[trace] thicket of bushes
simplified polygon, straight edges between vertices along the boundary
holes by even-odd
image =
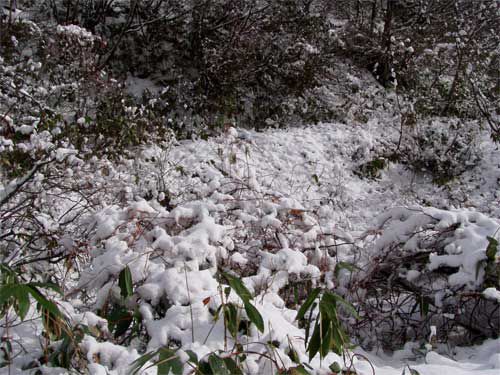
[[[65,123],[73,123],[81,117],[96,124],[90,133],[103,135],[97,148],[112,151],[114,147],[132,145],[150,138],[145,133],[162,135],[164,126],[170,128],[178,137],[205,136],[216,133],[229,124],[259,128],[339,119],[338,105],[325,97],[325,92],[346,86],[345,75],[337,62],[349,59],[360,68],[369,70],[386,89],[397,93],[401,136],[394,148],[399,155],[416,155],[406,159],[410,167],[420,171],[422,163],[418,154],[433,152],[434,141],[423,144],[418,140],[428,137],[427,124],[436,116],[454,117],[461,123],[476,121],[475,128],[488,127],[495,141],[499,136],[499,37],[495,31],[499,16],[496,1],[482,1],[479,7],[465,0],[381,1],[270,0],[255,2],[232,0],[194,0],[189,2],[177,0],[97,0],[75,1],[48,0],[35,3],[27,1],[21,4],[37,23],[21,22],[6,14],[1,23],[3,66],[13,63],[18,79],[22,75],[29,77],[32,85],[58,87],[58,93],[50,91],[47,100],[43,95],[28,104],[45,118],[49,108],[63,115]],[[135,99],[126,93],[121,82],[129,74],[148,79],[161,88],[159,92]],[[446,152],[446,160],[427,163],[437,179],[448,164],[464,164],[462,153],[451,147]],[[90,33],[86,36],[75,33],[62,36],[55,25],[77,25]],[[4,104],[1,111],[18,118],[26,113]],[[73,136],[80,137],[88,127],[80,126]],[[30,101],[25,95],[17,93],[17,97],[24,102]],[[3,87],[10,86],[8,75],[3,80]],[[43,64],[39,70],[28,64]]]

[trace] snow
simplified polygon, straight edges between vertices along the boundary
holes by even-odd
[[[80,27],[76,25],[58,25],[57,28],[57,32],[60,34],[73,36],[82,41],[82,43],[90,41],[90,42],[94,41],[96,37],[90,32],[85,29]]]
[[[96,244],[102,241],[103,246],[96,249],[92,267],[82,279],[88,287],[100,288],[101,295],[114,288],[104,283],[112,274],[116,275],[127,263],[131,268],[134,282],[141,282],[136,291],[142,300],[139,310],[145,322],[150,338],[147,350],[154,350],[174,339],[182,344],[181,359],[187,360],[185,350],[194,350],[200,357],[223,348],[224,327],[220,321],[215,324],[208,308],[216,308],[220,302],[214,265],[218,259],[228,259],[232,264],[243,268],[256,261],[249,249],[262,249],[260,241],[248,242],[248,252],[238,251],[237,233],[250,225],[265,231],[277,231],[293,222],[296,234],[277,235],[281,248],[272,251],[262,250],[257,251],[259,268],[256,274],[242,279],[248,288],[258,296],[254,300],[265,321],[265,330],[262,336],[253,327],[244,339],[250,342],[276,340],[281,346],[276,350],[286,367],[293,365],[282,348],[292,343],[303,361],[307,361],[302,340],[303,332],[294,321],[296,310],[289,309],[278,294],[292,275],[312,281],[322,276],[319,266],[326,255],[320,250],[315,258],[309,258],[298,246],[335,245],[336,241],[354,243],[389,225],[368,250],[377,253],[393,242],[405,242],[404,250],[419,252],[421,244],[411,234],[414,229],[432,226],[437,231],[456,226],[456,230],[444,248],[445,253],[431,255],[428,267],[431,271],[444,265],[457,267],[459,271],[449,276],[450,285],[465,285],[471,289],[482,282],[483,272],[476,276],[477,263],[485,259],[486,237],[494,235],[500,225],[498,220],[477,211],[460,209],[445,210],[417,205],[431,187],[424,184],[408,190],[403,171],[395,165],[383,172],[381,180],[368,182],[350,173],[346,162],[355,152],[369,155],[374,139],[367,143],[365,138],[341,124],[324,124],[312,129],[267,130],[265,134],[249,131],[230,131],[230,138],[184,143],[171,150],[172,159],[201,176],[191,181],[203,199],[180,202],[170,213],[145,200],[132,201],[126,208],[108,207],[95,215],[94,223]],[[421,373],[434,374],[453,372],[461,374],[493,374],[498,366],[498,353],[493,352],[479,363],[433,351],[432,345],[426,345],[431,349],[424,358],[415,358],[410,366]],[[356,348],[354,352],[364,353],[372,360],[377,374],[400,374],[406,362],[395,357],[384,362]],[[132,358],[135,353],[108,347],[99,347],[91,340],[87,342],[92,353],[102,350],[107,364],[113,358]],[[320,373],[326,373],[329,364],[334,361],[344,363],[341,357],[330,353],[322,362],[317,358],[310,363]],[[249,356],[246,366],[247,373],[271,373],[271,367]],[[145,220],[150,221],[153,227],[145,231],[142,239],[131,243],[128,233],[134,233],[135,224]],[[216,151],[220,142],[229,143],[237,158],[236,164],[228,163]],[[233,187],[252,182],[251,199],[229,193]],[[158,319],[152,311],[166,297],[171,305],[164,317]],[[356,359],[353,365],[360,374],[372,372],[369,362]],[[412,282],[420,278],[421,270],[408,270],[404,277]],[[327,204],[321,204],[326,192],[336,199]],[[482,347],[470,348],[471,356],[481,353]],[[486,298],[497,297],[490,289],[483,292]],[[229,221],[224,218],[231,212],[239,220]],[[228,298],[238,304],[239,300],[232,292]],[[249,149],[249,158],[239,157]],[[389,181],[400,183],[388,189]],[[263,351],[253,344],[248,349]],[[311,174],[316,174],[320,183],[316,183]],[[161,253],[161,262],[153,261]],[[88,370],[101,371],[95,365]],[[215,165],[206,160],[218,160]],[[245,133],[244,139],[235,135]],[[272,198],[262,199],[267,194]]]
[[[70,288],[58,303],[73,325],[86,325],[101,335],[86,334],[81,345],[89,374],[128,374],[130,364],[143,353],[168,345],[178,345],[180,361],[188,361],[186,350],[193,350],[200,358],[218,350],[227,356],[235,340],[225,332],[223,319],[215,320],[215,313],[222,303],[234,303],[241,318],[248,319],[241,300],[233,290],[225,297],[226,284],[218,271],[233,271],[252,293],[252,302],[264,319],[264,333],[252,326],[237,339],[250,352],[243,368],[249,374],[271,374],[277,372],[262,355],[270,350],[266,343],[276,342],[273,352],[287,368],[294,365],[286,352],[291,344],[302,362],[310,363],[304,346],[305,331],[295,320],[298,308],[286,298],[287,287],[294,286],[303,294],[320,284],[345,293],[353,273],[343,268],[336,277],[336,266],[342,262],[360,265],[362,274],[367,271],[373,259],[393,252],[396,244],[408,257],[430,252],[427,264],[399,271],[402,279],[415,285],[476,293],[493,303],[500,303],[500,291],[494,288],[480,289],[486,275],[488,237],[498,238],[500,223],[500,197],[498,187],[500,151],[485,137],[480,140],[484,155],[481,163],[445,188],[434,185],[428,176],[415,174],[400,164],[389,162],[376,180],[363,177],[354,172],[362,164],[377,156],[374,151],[398,136],[398,129],[392,129],[380,118],[366,123],[325,123],[314,126],[258,131],[230,127],[223,135],[206,140],[196,139],[176,143],[167,152],[156,145],[135,152],[134,159],[113,162],[96,158],[82,163],[72,148],[60,147],[53,154],[60,163],[67,163],[65,175],[74,180],[82,179],[99,192],[97,197],[88,196],[94,209],[75,219],[74,230],[85,233],[85,241],[77,244],[69,232],[59,242],[78,259],[73,266],[82,274],[77,278],[67,269]],[[358,347],[348,351],[345,358],[334,353],[310,361],[314,374],[329,374],[328,366],[334,362],[354,367],[359,375],[371,374],[400,375],[407,364],[421,374],[494,375],[500,368],[500,339],[465,348],[434,345],[440,334],[434,325],[426,342],[410,343],[390,357],[381,351],[369,353]],[[143,341],[126,343],[112,337],[109,322],[98,314],[115,303],[141,316],[145,332]],[[23,364],[42,355],[40,320],[12,327],[9,335],[22,341],[30,352],[15,360],[10,373],[20,373]],[[41,228],[47,232],[58,232],[62,216],[82,197],[75,193],[65,202],[57,191],[51,191],[50,214],[36,213]],[[122,301],[118,277],[127,266],[132,276],[133,296]],[[0,202],[32,175],[2,184]],[[444,278],[430,282],[425,275],[444,267],[451,268]],[[86,30],[70,24],[60,31],[87,38]],[[131,78],[129,83],[134,94],[151,84]],[[434,303],[440,308],[447,295],[436,293]],[[65,373],[61,370],[42,367],[42,373]],[[430,238],[440,238],[442,245],[437,250]],[[443,314],[444,318],[454,319],[459,310]],[[159,203],[168,195],[170,202],[168,208]],[[41,137],[39,147],[52,147]],[[353,76],[351,82],[361,85],[362,81]],[[156,374],[154,367],[142,373]],[[11,126],[15,120],[4,117]]]
[[[152,81],[148,79],[144,79],[130,75],[129,74],[126,81],[127,91],[128,93],[136,97],[141,98],[143,94],[144,94],[146,90],[152,93],[158,93],[161,91],[161,87],[159,87]]]
[[[482,293],[482,295],[486,298],[497,302],[500,303],[500,291],[493,287],[488,287],[490,288],[486,288]]]

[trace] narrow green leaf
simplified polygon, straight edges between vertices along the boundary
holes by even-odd
[[[489,261],[495,261],[497,251],[499,243],[495,238],[488,236],[487,235],[488,245],[486,251],[486,255]]]
[[[303,319],[306,313],[313,303],[319,294],[321,290],[320,288],[315,288],[309,295],[308,297],[300,308],[296,317],[295,320],[299,320]]]
[[[16,312],[23,321],[29,310],[30,304],[29,295],[32,295],[35,300],[37,301],[39,306],[47,311],[57,317],[62,317],[57,305],[49,300],[39,291],[37,287],[50,288],[56,291],[59,289],[56,285],[47,283],[30,283],[26,284],[9,284],[0,286],[0,305],[5,304],[11,297],[15,297],[16,303],[14,306]]]
[[[28,284],[26,284],[27,289],[28,288],[29,292],[38,303],[41,307],[45,309],[52,314],[57,317],[61,317],[63,316],[58,308],[56,304],[48,300],[35,286]]]
[[[310,329],[312,320],[312,316],[314,309],[315,308],[317,304],[315,303],[314,302],[310,311],[308,319],[305,320],[305,338],[304,343],[306,348],[307,346],[310,334]]]
[[[226,320],[228,329],[230,333],[233,337],[236,337],[238,333],[238,318],[237,309],[235,305],[231,303],[224,305],[224,313]]]
[[[196,373],[200,373],[204,375],[214,375],[209,363],[205,361],[201,361],[198,366],[196,370]]]
[[[0,272],[3,273],[9,274],[11,275],[15,275],[15,273],[10,267],[3,263],[1,263],[0,266]]]
[[[131,375],[134,375],[149,361],[157,354],[157,350],[152,352],[146,353],[140,357],[135,360],[130,366],[129,370]]]
[[[426,317],[428,315],[429,309],[429,302],[426,298],[422,297],[421,298],[421,313],[422,317]]]
[[[321,340],[320,325],[317,319],[314,329],[313,333],[309,342],[309,344],[307,348],[307,352],[309,353],[309,360],[311,361],[318,352],[320,348],[321,344]]]
[[[175,375],[182,375],[183,371],[183,365],[180,361],[174,350],[167,348],[161,348],[159,351],[159,359],[156,363],[157,367],[157,375],[169,375],[171,371]]]
[[[160,359],[158,363],[157,364],[157,375],[169,375],[170,373],[171,367],[171,363],[168,361],[164,361],[165,359],[169,359],[167,358],[163,358],[163,362],[161,356]]]
[[[1,285],[0,288],[0,306],[5,304],[12,296],[14,291],[13,285],[9,284],[7,285]]]
[[[336,322],[338,321],[337,312],[337,302],[335,298],[334,299],[331,293],[325,293],[322,298],[319,304],[319,309],[322,315],[324,316],[328,316],[329,317],[331,321],[335,321]]]
[[[121,336],[126,333],[133,321],[133,316],[128,310],[123,307],[117,307],[113,308],[107,317],[110,331],[114,331],[114,337],[117,338]]]
[[[331,345],[330,346],[331,342],[332,333],[331,324],[328,318],[324,318],[326,319],[323,319],[322,328],[322,334],[321,341],[320,354],[321,358],[324,358],[329,353]]]
[[[231,375],[231,373],[222,359],[215,354],[211,354],[208,359],[209,364],[212,371],[213,375]]]
[[[16,312],[20,319],[24,320],[29,310],[30,306],[29,292],[28,288],[27,288],[22,285],[18,285],[18,288],[16,288],[14,296],[17,300],[16,308]]]
[[[345,269],[351,272],[351,273],[355,271],[353,270],[360,270],[360,268],[351,263],[345,262],[338,262],[335,267],[334,274],[336,279],[337,277],[338,279],[339,274],[342,269]]]
[[[193,364],[198,364],[198,357],[196,353],[194,351],[190,350],[187,350],[185,351],[189,358],[190,362],[195,363]]]
[[[251,303],[247,302],[244,306],[249,319],[253,323],[254,323],[260,332],[264,332],[264,324],[263,319],[260,313],[259,312]]]
[[[243,375],[243,373],[241,369],[238,366],[235,360],[229,357],[227,357],[223,359],[227,369],[229,370],[230,374],[235,375]]]
[[[133,293],[133,284],[131,272],[128,266],[127,266],[120,272],[119,277],[119,286],[121,291],[121,295],[123,298],[127,298],[131,296]]]
[[[325,292],[325,295],[329,295],[328,299],[329,298],[331,297],[334,299],[338,302],[339,302],[357,319],[359,319],[359,315],[358,313],[352,304],[347,301],[340,296],[334,293],[329,292]]]
[[[231,287],[242,300],[245,303],[247,303],[253,298],[251,294],[248,290],[244,285],[242,281],[242,280],[236,278],[226,273],[222,273],[222,275],[228,282]]]
[[[336,354],[341,355],[344,349],[346,343],[348,343],[348,340],[345,335],[342,329],[339,325],[332,323],[332,331],[331,344],[331,348]]]

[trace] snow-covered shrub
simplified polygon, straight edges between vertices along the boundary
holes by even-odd
[[[296,0],[264,1],[258,4],[240,0],[236,1],[219,0],[208,2],[195,1],[188,3],[176,0],[147,3],[125,1],[116,3],[106,9],[96,6],[95,11],[102,15],[95,18],[92,30],[107,42],[101,52],[101,63],[111,70],[150,79],[158,85],[169,89],[170,118],[175,122],[183,122],[186,129],[182,129],[186,135],[197,130],[203,133],[209,133],[229,122],[236,121],[240,124],[252,126],[266,126],[285,122],[287,118],[314,119],[316,110],[309,97],[314,96],[321,101],[312,89],[321,85],[323,75],[329,68],[330,41],[328,35],[329,23],[324,8],[328,5],[327,1],[304,2]],[[85,10],[90,2],[81,2],[75,5],[74,21],[85,26]],[[302,105],[291,116],[282,106],[297,100],[305,102],[308,110]]]
[[[113,79],[98,66],[99,50],[103,46],[101,39],[81,27],[74,25],[52,27],[48,26],[39,27],[34,22],[18,21],[9,31],[10,38],[2,38],[0,49],[3,53],[0,62],[0,122],[2,126],[0,133],[1,165],[9,176],[21,176],[32,168],[37,161],[49,159],[49,154],[57,148],[72,149],[83,154],[120,156],[126,148],[145,143],[169,139],[171,135],[164,109],[155,98],[147,98],[140,104],[126,93],[124,85]]]
[[[408,116],[403,114],[399,149],[392,156],[403,163],[416,172],[430,175],[437,184],[445,184],[465,171],[475,166],[481,158],[481,151],[478,140],[480,133],[476,122],[464,122],[458,119],[447,118],[445,122],[441,118],[418,121],[414,119],[408,122]]]
[[[360,165],[355,171],[355,173],[362,177],[372,178],[372,179],[380,177],[381,171],[385,169],[388,163],[385,158],[378,157],[371,160]]]
[[[161,349],[186,347],[192,345],[200,360],[221,344],[221,339],[230,333],[234,336],[229,340],[237,340],[241,336],[238,332],[238,324],[226,332],[226,324],[233,324],[226,314],[235,314],[241,297],[245,305],[246,315],[239,315],[241,322],[254,320],[259,311],[247,306],[249,296],[240,296],[241,290],[236,285],[231,292],[221,287],[218,277],[217,265],[227,254],[223,244],[229,244],[226,237],[227,228],[214,222],[218,206],[199,201],[180,206],[169,212],[158,204],[139,201],[124,208],[110,207],[97,213],[89,224],[93,227],[92,262],[82,273],[77,290],[92,301],[92,310],[107,320],[110,333],[115,342],[125,346],[135,342],[141,352],[151,352]],[[120,363],[104,363],[111,369],[131,365],[131,360]],[[220,307],[224,312],[224,319],[218,319]],[[89,363],[96,362],[94,357],[88,356]],[[105,353],[105,348],[97,349],[98,353]],[[263,330],[263,323],[258,323],[259,329]]]
[[[379,226],[365,233],[365,239],[372,241],[362,262],[362,270],[354,278],[351,297],[359,304],[363,317],[354,329],[365,337],[367,346],[377,341],[388,348],[394,348],[408,341],[421,340],[429,336],[431,325],[437,326],[437,339],[445,341],[464,342],[486,337],[497,337],[500,326],[499,312],[500,306],[497,300],[488,298],[489,292],[484,292],[487,287],[500,289],[499,249],[497,239],[500,223],[477,212],[463,210],[447,211],[431,208],[394,208],[379,217]]]
[[[347,234],[330,226],[333,213],[326,204],[319,212],[309,212],[296,200],[267,194],[254,175],[252,145],[239,139],[235,129],[229,129],[220,148],[207,153],[208,163],[196,164],[193,171],[182,164],[172,170],[172,180],[176,178],[189,182],[171,189],[172,196],[169,204],[162,204],[162,193],[151,192],[157,200],[124,202],[97,212],[89,222],[93,239],[88,242],[89,266],[84,269],[75,292],[84,303],[78,309],[88,310],[108,320],[109,340],[117,345],[137,348],[140,353],[152,353],[162,348],[193,350],[201,361],[221,350],[226,357],[235,343],[271,341],[286,363],[278,366],[288,368],[296,366],[286,353],[292,350],[303,353],[302,330],[294,320],[298,309],[315,286],[326,285],[331,288],[337,283],[332,271],[336,263],[336,249],[352,241]],[[263,318],[265,331],[260,337],[253,323],[246,327],[251,319],[244,310],[242,302],[231,292],[226,296],[226,282],[220,276],[222,270],[239,276],[254,298],[253,302]],[[227,308],[229,316],[233,315],[232,305],[237,306],[240,323],[237,335],[231,325],[225,331],[222,319],[214,321],[218,311]],[[267,358],[248,353],[243,366],[270,367]],[[144,157],[156,165],[162,151],[150,149],[144,151]],[[131,294],[124,298],[122,291],[127,267],[130,272]],[[250,344],[249,351],[266,354],[268,344]],[[338,321],[344,323],[348,314],[339,307]],[[138,175],[140,180],[156,180],[155,175]],[[284,320],[278,311],[286,311]],[[312,320],[318,315],[312,311]],[[206,142],[211,148],[213,140]],[[188,152],[188,159],[195,157]]]
[[[338,1],[334,7],[336,14],[345,14],[349,22],[334,31],[339,53],[372,72],[375,78],[385,87],[392,87],[412,98],[418,117],[437,116],[454,116],[465,119],[477,119],[490,128],[493,138],[498,137],[500,127],[495,109],[498,102],[498,84],[495,77],[498,70],[499,38],[495,30],[499,19],[497,2],[493,0],[482,1],[479,7],[467,0],[427,0],[423,1],[388,1],[384,3],[368,2],[356,2],[356,6]]]

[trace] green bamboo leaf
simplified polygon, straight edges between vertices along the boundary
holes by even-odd
[[[328,295],[327,299],[328,298],[333,298],[336,302],[340,302],[356,319],[359,319],[359,315],[358,313],[352,304],[347,301],[340,296],[336,294],[329,292],[325,292],[325,295],[323,296]]]
[[[201,361],[198,366],[196,370],[196,373],[200,373],[204,375],[214,375],[209,363],[206,361]]]
[[[324,358],[329,353],[331,345],[331,341],[332,333],[331,324],[328,318],[324,318],[326,319],[323,319],[322,328],[322,334],[321,341],[320,354],[321,358]]]
[[[488,236],[487,235],[488,245],[486,251],[486,255],[488,259],[488,260],[493,261],[495,260],[498,247],[499,243],[495,238]]]
[[[314,302],[310,311],[308,319],[305,320],[305,338],[304,343],[305,347],[307,346],[310,334],[310,329],[312,320],[312,316],[314,309],[315,308],[317,304],[315,303]]]
[[[15,288],[14,296],[17,300],[17,304],[15,305],[15,309],[17,314],[21,320],[24,320],[29,310],[30,306],[29,292],[28,288],[27,288],[22,285],[18,285],[16,289]]]
[[[8,284],[6,285],[1,285],[0,288],[0,306],[5,304],[12,296],[14,291],[13,285],[12,284]]]
[[[331,341],[331,348],[336,354],[341,355],[344,349],[346,343],[348,343],[348,339],[339,325],[333,324],[332,334]]]
[[[337,312],[337,302],[335,298],[333,298],[332,294],[327,292],[323,296],[319,304],[319,309],[323,317],[324,316],[328,316],[330,320],[336,322],[338,321]]]
[[[236,278],[226,273],[222,272],[222,276],[226,279],[231,287],[242,300],[245,304],[247,303],[253,298],[251,294],[248,290],[244,285],[242,281],[242,280]]]
[[[128,266],[127,266],[120,272],[119,277],[119,286],[121,291],[121,295],[123,298],[127,298],[131,296],[133,293],[133,284],[131,272]]]
[[[0,264],[0,274],[2,278],[3,283],[6,284],[16,283],[17,278],[16,274],[11,268],[4,264]]]
[[[198,357],[196,353],[194,351],[190,350],[187,350],[185,351],[189,358],[190,362],[195,363],[193,364],[198,364]]]
[[[133,362],[132,363],[129,368],[130,374],[133,375],[137,374],[141,368],[157,354],[157,350],[152,352],[146,353],[140,357],[138,358]]]
[[[310,341],[306,351],[309,353],[309,360],[311,361],[315,356],[318,352],[321,346],[321,340],[320,325],[317,319]]]
[[[309,295],[308,297],[300,308],[296,317],[295,320],[302,320],[309,309],[319,294],[321,290],[320,288],[315,288]]]
[[[226,319],[227,325],[229,331],[233,337],[236,337],[238,332],[238,318],[237,309],[235,305],[231,303],[225,305],[224,310],[224,314]]]
[[[209,364],[212,371],[213,375],[231,375],[231,373],[227,367],[225,363],[221,358],[214,354],[211,354],[208,359]]]
[[[429,311],[429,302],[426,298],[422,297],[421,298],[421,313],[422,317],[426,317],[428,315]]]
[[[123,307],[116,306],[118,307],[113,308],[107,317],[108,322],[110,331],[114,331],[114,337],[117,338],[121,336],[126,333],[133,321],[133,317],[131,313]]]
[[[157,375],[169,375],[171,371],[175,375],[182,375],[183,371],[183,366],[179,359],[174,350],[167,348],[161,348],[159,351],[159,360],[155,364],[157,367]]]
[[[238,366],[236,362],[233,358],[227,357],[223,359],[223,360],[227,368],[232,375],[243,375],[243,373],[241,369]]]
[[[63,317],[62,313],[61,313],[56,304],[51,301],[48,300],[38,289],[38,288],[32,285],[28,284],[26,284],[27,289],[28,288],[29,292],[32,296],[38,303],[40,307],[46,310],[52,314],[57,317]]]
[[[259,312],[251,303],[247,302],[244,306],[249,319],[253,323],[254,323],[260,332],[264,332],[264,324],[263,319],[260,313]]]

